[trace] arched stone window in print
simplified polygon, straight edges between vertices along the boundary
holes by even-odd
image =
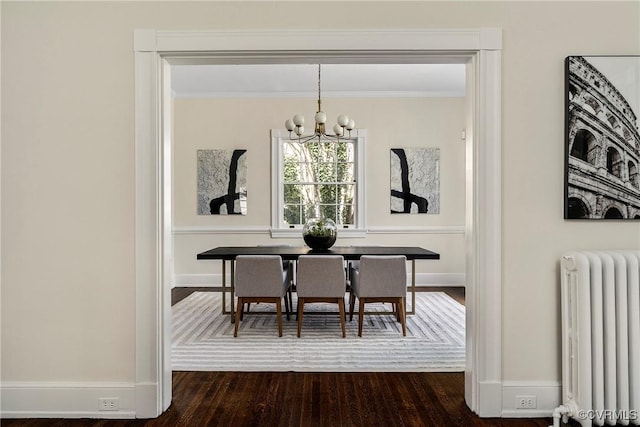
[[[634,137],[627,127],[623,127],[622,130],[622,135],[625,141],[636,148],[638,150],[640,150],[640,140],[636,141],[638,143],[634,142]]]
[[[572,219],[586,219],[590,217],[589,210],[587,206],[583,201],[578,198],[574,197],[570,197],[568,201],[568,217]]]
[[[607,150],[607,156],[606,161],[607,171],[611,174],[619,178],[623,177],[622,176],[622,160],[620,154],[617,149],[613,147],[609,147]]]
[[[624,218],[621,212],[617,208],[613,207],[610,207],[605,213],[604,218],[607,219],[622,219]]]
[[[593,114],[597,114],[600,112],[601,108],[600,104],[599,104],[595,98],[588,96],[585,100],[585,106],[588,106],[591,111]]]
[[[569,95],[569,100],[572,101],[578,93],[579,92],[577,87],[576,86],[571,84],[569,87],[569,92],[568,97]]]
[[[619,126],[618,121],[613,115],[609,114],[607,116],[607,120],[613,129],[615,129]]]
[[[595,164],[596,152],[596,138],[590,131],[582,129],[577,132],[574,138],[571,150],[571,156],[575,157],[591,164]]]
[[[640,186],[638,174],[638,169],[636,165],[631,161],[629,161],[628,164],[629,180],[632,186],[636,188],[640,188]]]

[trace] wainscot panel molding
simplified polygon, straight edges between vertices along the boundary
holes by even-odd
[[[270,230],[271,238],[296,238],[301,236],[302,232],[302,228],[284,229],[278,229],[274,228]],[[338,228],[338,236],[345,238],[364,238],[367,234],[367,230],[363,229],[353,229],[355,228],[348,229],[344,229]]]
[[[136,417],[136,386],[132,383],[83,383],[23,382],[3,382],[0,387],[1,401],[0,412],[3,418],[93,418],[132,419]],[[117,410],[99,410],[99,402],[100,398],[117,399]]]
[[[370,227],[366,230],[360,229],[339,229],[338,231],[341,235],[355,238],[360,237],[364,237],[369,234],[465,234],[465,227],[462,225],[437,225],[434,226],[394,227]],[[291,238],[289,237],[300,235],[302,229],[280,230],[274,230],[268,227],[231,227],[209,226],[179,226],[173,228],[173,235],[180,235],[215,234],[271,234],[272,237],[280,237]]]
[[[173,228],[173,235],[186,235],[209,234],[269,234],[271,228],[267,227],[230,227],[208,226],[181,226]]]
[[[557,381],[503,381],[502,405],[503,409],[502,416],[509,418],[528,418],[551,417],[555,408],[561,404],[561,394],[562,390],[561,383]],[[516,396],[535,396],[536,400],[536,409],[517,409],[516,404]]]
[[[416,286],[450,286],[461,287],[465,286],[465,273],[416,273]],[[180,274],[175,275],[172,287],[196,287],[221,286],[222,278],[222,274]],[[408,274],[406,283],[410,283],[411,278]],[[230,276],[228,273],[226,283],[230,283]]]
[[[458,225],[436,225],[434,226],[399,227],[370,227],[367,231],[371,234],[465,234],[465,225],[456,226]]]

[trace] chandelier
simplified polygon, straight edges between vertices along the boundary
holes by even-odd
[[[322,111],[321,104],[321,65],[318,63],[318,101],[317,99],[318,108],[315,117],[315,124],[314,133],[310,135],[304,135],[304,116],[300,114],[295,114],[292,119],[286,120],[285,127],[289,132],[289,136],[290,140],[296,140],[302,143],[305,143],[317,138],[319,142],[324,138],[330,140],[338,140],[345,135],[345,130],[351,137],[351,132],[355,127],[355,122],[347,116],[342,114],[337,117],[337,122],[333,127],[334,134],[326,134],[326,125],[327,115]]]

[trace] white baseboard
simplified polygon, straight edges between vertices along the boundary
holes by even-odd
[[[561,404],[561,398],[562,388],[560,383],[551,381],[547,382],[534,381],[528,382],[512,382],[503,382],[502,405],[502,417],[507,418],[516,418],[551,417],[555,408]],[[517,396],[535,396],[536,400],[536,408],[528,409],[518,409],[516,406]]]
[[[500,382],[492,381],[478,381],[478,405],[477,412],[480,417],[501,417],[501,405],[502,387]]]
[[[134,384],[124,383],[49,383],[27,382],[3,382],[0,386],[0,418],[92,418],[131,419],[136,418],[136,407],[135,388]],[[100,398],[117,399],[117,410],[100,410],[99,403]]]
[[[137,383],[135,400],[136,404],[136,418],[156,418],[163,412],[163,408],[160,408],[158,404],[158,397],[160,393],[158,382],[146,382],[144,383]]]
[[[434,287],[438,286],[457,287],[461,287],[465,286],[465,273],[421,273],[416,275],[416,286],[429,286]],[[221,286],[222,278],[222,274],[179,274],[174,276],[173,287],[198,287]],[[230,284],[230,278],[227,274],[227,284]],[[410,283],[410,277],[408,277],[408,283]]]
[[[82,418],[131,419],[136,418],[136,389],[133,384],[109,383],[39,383],[29,382],[9,383],[5,382],[0,385],[0,418],[67,418],[71,419]],[[553,410],[561,404],[561,386],[559,382],[502,382],[502,394],[497,388],[500,384],[481,384],[480,417],[524,418],[552,417]],[[536,409],[516,409],[517,396],[536,396]],[[99,411],[99,398],[117,398],[119,408],[113,411]],[[502,397],[502,410],[500,415],[495,412],[500,393]],[[155,409],[142,418],[153,417]]]

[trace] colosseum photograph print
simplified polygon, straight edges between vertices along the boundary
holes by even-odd
[[[640,112],[640,56],[568,56],[565,61],[566,93],[565,192],[564,219],[585,219],[640,220],[640,142],[638,116]]]

